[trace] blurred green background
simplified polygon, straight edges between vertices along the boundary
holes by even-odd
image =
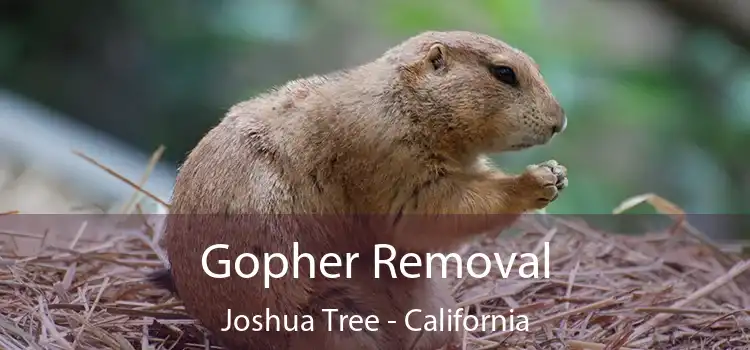
[[[29,97],[150,153],[162,143],[167,147],[166,160],[176,165],[231,105],[284,81],[315,73],[322,73],[368,61],[392,45],[423,30],[460,29],[477,31],[496,36],[536,57],[551,88],[569,113],[568,131],[548,146],[500,157],[505,167],[517,171],[527,164],[554,158],[569,167],[571,188],[547,210],[553,213],[609,213],[622,199],[645,192],[655,192],[695,213],[750,213],[750,139],[750,12],[749,1],[694,0],[684,1],[502,0],[457,1],[453,0],[369,1],[337,0],[213,0],[197,1],[5,0],[0,2],[0,86]]]

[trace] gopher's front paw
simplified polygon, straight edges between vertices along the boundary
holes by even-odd
[[[560,192],[568,186],[567,169],[553,160],[539,164],[527,166],[526,170],[519,178],[519,194],[528,205],[529,209],[540,209],[547,206],[558,197]]]

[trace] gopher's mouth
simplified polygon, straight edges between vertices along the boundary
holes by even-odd
[[[522,150],[530,148],[534,146],[535,146],[535,144],[529,143],[522,143],[518,144],[514,144],[507,148],[512,151],[518,150]]]
[[[519,142],[511,145],[507,148],[512,151],[518,150],[522,150],[530,148],[537,146],[544,145],[551,141],[551,137],[527,137]]]
[[[507,151],[517,151],[524,150],[530,148],[547,144],[551,141],[554,135],[528,134],[524,134],[520,135],[516,134],[517,135],[511,135],[511,137],[506,138],[506,144],[504,148]]]

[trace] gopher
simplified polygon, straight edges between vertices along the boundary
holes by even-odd
[[[403,323],[405,312],[421,308],[421,315],[441,315],[440,310],[456,309],[446,281],[440,278],[374,277],[373,245],[390,244],[399,254],[449,251],[483,233],[508,227],[519,214],[548,206],[567,185],[566,168],[553,160],[529,166],[519,175],[506,174],[491,165],[488,154],[520,150],[547,143],[566,128],[566,115],[544,80],[535,61],[525,53],[494,37],[466,31],[431,32],[413,36],[366,64],[333,73],[296,80],[233,106],[219,123],[192,149],[179,171],[162,242],[171,267],[151,275],[151,281],[169,289],[183,301],[187,311],[213,333],[228,349],[430,350],[449,346],[457,340],[457,331],[412,332]],[[211,278],[200,263],[205,249],[217,243],[227,244],[230,248],[214,250],[207,264],[214,271],[222,271],[217,260],[235,258],[241,254],[277,253],[291,258],[293,242],[317,261],[326,253],[359,253],[349,278],[310,277],[311,263],[301,263],[299,276],[288,273],[265,287],[262,278]],[[304,316],[313,318],[315,328],[307,331],[278,329],[225,330],[229,309],[233,315],[284,315],[301,323]],[[377,331],[355,331],[338,327],[342,316],[378,316]],[[283,269],[278,260],[267,265],[259,257],[260,271]],[[245,272],[256,267],[249,258],[239,264]],[[340,310],[333,318],[320,311],[327,308]],[[412,326],[425,318],[412,318]]]

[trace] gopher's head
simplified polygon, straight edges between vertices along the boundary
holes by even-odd
[[[445,134],[448,139],[454,136],[481,152],[497,152],[522,149],[547,143],[552,137],[565,129],[567,122],[564,110],[551,92],[533,59],[523,52],[495,38],[475,33],[459,32],[426,32],[409,39],[385,53],[382,59],[394,64],[414,99],[413,113],[418,114],[414,118]]]

